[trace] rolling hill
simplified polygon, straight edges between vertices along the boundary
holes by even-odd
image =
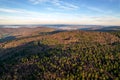
[[[34,28],[30,27],[32,28],[26,27],[22,27],[18,28],[0,28],[0,43],[3,42],[9,41],[12,40],[20,38],[28,37],[31,36],[29,37],[39,35],[44,32],[50,32],[55,31],[57,30],[53,28],[43,27],[36,27]]]
[[[19,28],[0,28],[0,35],[2,35],[7,34],[15,36],[22,36],[20,37],[26,36],[30,36],[35,34],[35,35],[40,33],[41,32],[50,32],[56,30],[52,28],[42,27],[37,27],[33,28],[25,27],[21,27]]]

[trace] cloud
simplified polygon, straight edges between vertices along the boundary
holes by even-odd
[[[22,11],[18,10],[12,9],[0,8],[0,12],[4,12],[11,13],[22,13]]]
[[[56,2],[56,0],[52,2],[54,5],[59,7],[59,8],[71,10],[78,9],[79,7],[70,3],[68,3],[61,1],[57,0]]]
[[[11,13],[14,15],[0,15],[0,24],[25,24],[29,23],[30,24],[58,24],[56,23],[63,24],[101,24],[105,25],[103,24],[109,25],[107,24],[111,25],[109,24],[114,25],[120,25],[120,17],[116,16],[116,18],[113,14],[113,16],[109,15],[108,17],[108,15],[100,16],[94,16],[94,15],[92,16],[84,14],[76,14],[72,15],[74,14],[64,13],[55,12],[51,13],[45,13],[35,12],[23,9],[12,9],[4,8],[0,8],[0,12]]]
[[[56,7],[60,8],[68,10],[72,10],[77,9],[80,7],[75,5],[74,5],[70,3],[64,2],[66,1],[58,0],[28,0],[31,2],[36,5],[39,4],[48,2],[52,4],[53,5],[58,6]]]
[[[101,17],[96,17],[95,20],[101,22],[115,22],[120,21],[120,18],[111,16],[105,16]]]
[[[48,2],[50,0],[28,0],[34,4],[40,4],[38,3]]]
[[[0,22],[1,24],[6,23],[14,23],[14,24],[18,23],[22,24],[23,23],[54,23],[60,21],[62,22],[60,23],[64,22],[63,18],[63,16],[65,20],[66,19],[71,16],[68,14],[60,13],[56,12],[50,13],[43,13],[31,11],[23,9],[14,9],[10,8],[12,9],[4,8],[0,8],[0,12],[8,13],[11,15],[0,15]],[[13,15],[10,14],[11,12],[12,14]]]
[[[107,14],[112,14],[114,12],[111,10],[107,10],[96,7],[92,6],[82,5],[83,7],[88,9],[90,11],[100,13],[105,14],[109,15]]]
[[[88,6],[90,7],[85,7],[88,8],[90,10],[98,12],[103,12],[101,13],[105,12],[103,10],[96,7],[92,7]]]
[[[11,13],[17,15],[19,15],[29,16],[34,15],[40,15],[40,16],[45,14],[43,13],[35,12],[23,9],[19,9],[11,8],[12,9],[8,8],[0,8],[0,12],[9,13],[10,14]],[[20,16],[18,16],[18,17],[19,17]]]
[[[98,17],[84,16],[79,16],[79,17],[70,15],[68,16],[72,16],[72,18],[68,17],[67,17],[64,15],[58,15],[55,17],[56,16],[51,16],[51,13],[49,17],[44,16],[46,15],[42,16],[33,16],[29,17],[21,16],[17,17],[13,16],[9,17],[10,16],[6,17],[8,16],[3,16],[3,18],[0,18],[4,20],[0,20],[0,24],[85,24],[100,25],[120,25],[120,19],[115,17],[108,17],[102,16],[104,17]],[[67,29],[66,27],[65,29]]]

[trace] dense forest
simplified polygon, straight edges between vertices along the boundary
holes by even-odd
[[[68,31],[49,33],[45,32],[35,36],[21,38],[15,39],[11,41],[0,43],[0,80],[120,80],[120,31],[102,32],[97,32],[91,31],[93,32],[85,31],[81,31],[78,30],[74,31]]]

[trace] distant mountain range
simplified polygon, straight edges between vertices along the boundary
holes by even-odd
[[[12,35],[17,36],[25,36],[32,35],[37,33],[38,34],[40,32],[58,31],[69,30],[78,30],[93,31],[116,31],[120,30],[120,26],[107,26],[93,25],[0,25],[0,37],[8,35],[10,36],[10,35],[14,36]]]
[[[101,26],[99,27],[95,27],[87,28],[83,28],[80,30],[93,31],[119,31],[120,30],[120,26],[111,26],[103,27],[105,26]]]

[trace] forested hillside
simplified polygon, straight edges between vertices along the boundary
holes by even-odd
[[[120,35],[119,37],[120,32],[97,32],[91,31],[93,32],[85,31],[80,31],[76,30],[78,31],[69,31],[50,33],[45,32],[35,36],[21,38],[6,42],[1,43],[0,46],[0,80],[120,80]]]
[[[0,38],[3,37],[3,38],[9,36],[15,36],[17,38],[21,37],[25,37],[30,36],[37,35],[41,32],[50,32],[56,30],[52,28],[44,27],[40,26],[39,28],[39,26],[34,28],[30,27],[32,28],[26,27],[22,26],[24,27],[16,28],[0,28]]]

